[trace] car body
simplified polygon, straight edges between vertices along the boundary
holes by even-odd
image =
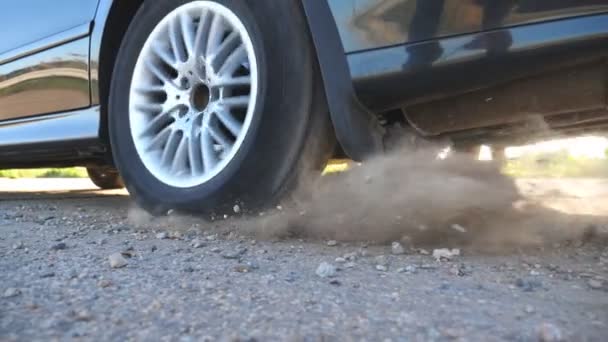
[[[426,138],[451,138],[456,146],[468,146],[481,143],[505,144],[526,141],[558,132],[564,135],[603,131],[608,125],[605,70],[608,51],[608,0],[299,0],[290,2],[306,19],[305,25],[311,36],[334,132],[343,152],[355,160],[382,152],[386,126],[397,123],[409,126]],[[3,27],[0,43],[0,168],[80,165],[113,167],[114,161],[108,123],[110,94],[120,49],[131,23],[142,5],[155,6],[151,0],[122,1],[114,0],[21,0],[0,5],[0,17]],[[253,8],[256,2],[242,0]]]

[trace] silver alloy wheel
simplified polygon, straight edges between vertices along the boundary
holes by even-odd
[[[242,22],[230,9],[216,2],[201,0],[180,6],[165,17],[155,28],[145,43],[137,61],[130,89],[129,113],[131,134],[138,154],[146,168],[160,181],[172,187],[187,188],[203,184],[219,174],[234,157],[242,145],[252,122],[258,93],[258,67],[251,37]]]

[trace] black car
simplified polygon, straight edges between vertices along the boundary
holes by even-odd
[[[236,202],[249,209],[274,203],[306,175],[320,167],[337,152],[359,161],[384,151],[387,127],[406,126],[427,138],[450,138],[457,150],[487,142],[499,146],[554,134],[577,134],[608,129],[607,92],[608,0],[121,0],[19,0],[0,3],[0,168],[86,165],[93,181],[103,188],[121,187],[123,182],[140,205],[157,214],[173,209],[202,212],[231,210]]]

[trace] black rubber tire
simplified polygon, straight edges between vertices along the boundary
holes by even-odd
[[[163,214],[170,210],[220,214],[230,212],[237,202],[246,211],[274,205],[298,184],[299,180],[315,171],[319,173],[335,148],[335,139],[328,112],[319,70],[311,39],[299,0],[262,0],[250,1],[228,0],[213,0],[229,8],[240,18],[251,36],[259,66],[259,96],[254,120],[242,146],[234,158],[220,174],[202,185],[187,189],[171,187],[161,182],[148,171],[139,158],[130,134],[128,109],[129,105],[129,88],[137,58],[148,36],[160,20],[177,7],[191,1],[185,0],[145,1],[131,24],[120,48],[111,86],[109,128],[115,161],[129,191],[139,205],[155,214]]]
[[[124,188],[124,184],[121,177],[118,172],[118,171],[112,168],[104,167],[87,167],[87,173],[90,179],[94,184],[100,188],[105,190],[114,189],[120,189]]]

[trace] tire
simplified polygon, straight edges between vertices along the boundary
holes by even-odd
[[[139,205],[154,214],[163,214],[170,210],[177,210],[207,214],[222,214],[231,212],[237,202],[243,210],[255,210],[274,205],[283,198],[303,180],[320,173],[335,147],[335,139],[328,112],[319,70],[299,0],[278,1],[270,0],[243,1],[233,0],[194,1],[180,0],[145,1],[130,26],[122,43],[113,75],[109,104],[109,129],[115,162],[129,191]],[[238,148],[223,147],[232,154],[221,170],[199,184],[179,183],[188,178],[155,170],[157,165],[146,161],[147,156],[138,145],[137,134],[133,134],[139,120],[132,104],[140,101],[132,92],[132,84],[137,84],[140,53],[143,57],[148,38],[153,37],[157,25],[161,26],[171,12],[200,5],[211,8],[228,9],[241,24],[231,22],[231,29],[238,27],[245,29],[246,35],[240,31],[243,44],[248,47],[248,60],[239,67],[247,66],[249,74],[249,102],[243,126],[248,128],[235,139],[234,147],[242,139]],[[185,171],[181,175],[206,169],[204,157],[197,168],[196,153],[189,153]],[[201,123],[201,133],[187,137],[188,144],[203,136],[203,130],[209,128]],[[209,84],[209,101],[213,101],[213,88]],[[220,115],[206,113],[200,120],[204,122],[205,118]],[[177,151],[187,133],[183,133],[178,144]],[[162,149],[177,144],[167,142]],[[193,108],[183,110],[189,115]],[[185,87],[191,86],[190,82],[185,82]],[[250,44],[245,43],[248,37]]]
[[[111,168],[105,167],[87,167],[87,173],[90,179],[94,184],[100,188],[105,190],[114,189],[120,189],[124,188],[123,182],[117,170]]]

